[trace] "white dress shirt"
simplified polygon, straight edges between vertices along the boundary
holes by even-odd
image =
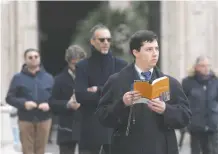
[[[136,71],[138,74],[141,80],[145,80],[145,77],[140,73],[144,72],[135,64],[135,67]],[[151,72],[151,76],[153,72],[153,69],[152,67],[149,71]]]

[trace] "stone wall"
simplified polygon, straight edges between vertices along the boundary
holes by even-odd
[[[162,48],[161,52],[162,58],[161,64],[163,71],[170,74],[180,80],[187,75],[187,68],[190,68],[193,64],[196,57],[203,54],[211,57],[213,68],[216,69],[218,68],[218,63],[216,62],[218,58],[218,20],[217,16],[218,12],[218,1],[162,1],[161,11],[162,17],[162,23],[161,28],[162,34],[161,38],[162,44]]]
[[[9,1],[1,4],[2,18],[2,31],[1,38],[2,36],[1,57],[1,88],[1,99],[0,97],[1,102],[4,102],[5,97],[9,84],[10,80],[14,73],[20,71],[21,67],[23,63],[23,54],[25,49],[30,48],[38,48],[38,44],[37,13],[37,2],[33,1]]]

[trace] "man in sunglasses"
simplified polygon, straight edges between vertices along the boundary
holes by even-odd
[[[81,61],[77,63],[76,67],[75,92],[77,101],[81,104],[81,111],[83,119],[82,120],[81,127],[80,150],[82,154],[98,154],[102,146],[106,154],[110,153],[109,152],[110,139],[112,134],[112,130],[104,127],[100,124],[97,117],[95,113],[101,94],[103,86],[109,77],[111,75],[119,71],[128,64],[124,61],[112,56],[112,51],[110,50],[111,40],[111,34],[109,30],[106,26],[102,25],[97,25],[92,28],[91,33],[91,37],[90,41],[91,45],[91,56],[88,58]]]
[[[11,105],[18,109],[18,119],[19,119],[18,123],[20,132],[20,136],[22,147],[23,154],[44,154],[46,145],[48,140],[49,133],[51,125],[51,116],[49,111],[50,109],[48,103],[48,101],[51,96],[51,92],[53,84],[53,78],[50,74],[46,72],[40,64],[40,55],[38,50],[34,49],[27,49],[24,54],[25,63],[22,68],[21,72],[14,75],[11,82],[6,98],[6,102]]]

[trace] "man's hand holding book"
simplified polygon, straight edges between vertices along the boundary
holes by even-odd
[[[148,104],[148,107],[153,111],[160,114],[164,113],[166,106],[165,101],[167,101],[170,99],[169,94],[169,78],[164,76],[153,81],[151,84],[145,81],[141,80],[136,80],[134,83],[133,87],[133,91],[126,92],[123,97],[123,101],[126,106],[130,106],[139,103],[143,103]]]

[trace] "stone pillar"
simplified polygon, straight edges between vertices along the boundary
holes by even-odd
[[[25,49],[30,48],[38,48],[38,28],[37,9],[37,2],[35,1],[19,1],[21,2],[17,2],[16,6],[17,16],[16,24],[17,28],[16,34],[15,34],[17,38],[17,59],[18,57],[17,66],[17,70],[21,70],[20,69],[23,63],[23,54]]]
[[[30,48],[38,48],[38,36],[37,5],[37,1],[11,1],[13,2],[8,2],[1,5],[2,9],[2,43],[1,52],[2,50],[1,59],[2,79],[1,86],[2,90],[1,91],[1,102],[4,102],[5,96],[11,79],[14,74],[15,73],[21,70],[21,67],[23,63],[23,54],[25,49]]]
[[[9,75],[9,69],[8,63],[9,65],[9,54],[8,52],[10,47],[9,44],[9,32],[8,34],[9,29],[8,25],[9,19],[9,5],[6,3],[2,4],[1,5],[1,17],[2,21],[1,26],[1,44],[1,74],[2,74],[0,78],[1,78],[0,83],[1,90],[1,94],[0,103],[3,103],[4,101],[5,91],[6,91],[4,87],[7,87],[8,85],[8,79],[7,79]]]
[[[180,80],[187,75],[187,69],[192,66],[197,56],[204,54],[210,56],[212,59],[212,63],[215,68],[218,68],[218,63],[215,62],[218,57],[217,51],[218,49],[217,42],[218,28],[217,23],[218,25],[217,11],[218,7],[218,2],[214,1],[197,1],[199,2],[191,1],[162,1],[161,9],[162,13],[161,29],[162,33],[161,37],[162,45],[162,52],[161,56],[162,60],[162,64],[161,64],[163,71],[175,77]]]
[[[38,46],[37,12],[37,1],[9,1],[1,3],[2,27],[2,32],[1,61],[1,85],[0,83],[1,89],[1,97],[0,99],[1,103],[5,104],[5,98],[12,76],[17,72],[21,70],[21,66],[23,63],[23,53],[25,49],[30,48],[37,48]],[[9,114],[10,110],[9,106],[5,105],[0,107],[1,121],[1,127],[2,125],[1,134],[2,138],[1,139],[1,144],[6,144],[10,142],[13,142],[12,133]]]

